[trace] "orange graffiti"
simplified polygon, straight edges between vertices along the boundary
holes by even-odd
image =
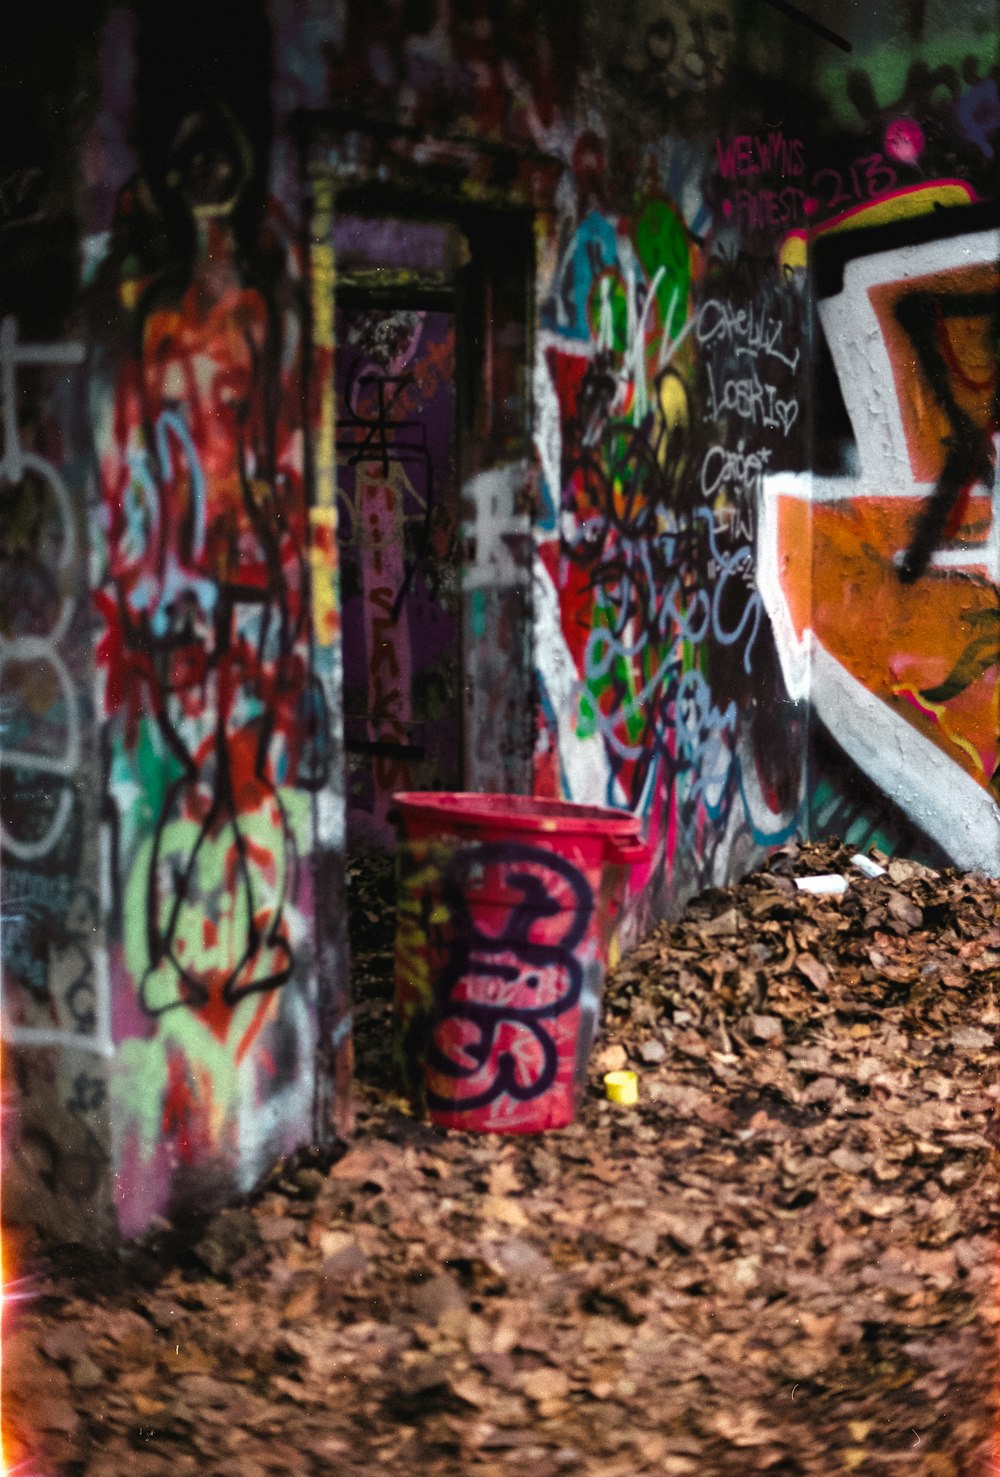
[[[895,574],[894,556],[907,545],[917,501],[911,498],[869,497],[821,502],[780,495],[777,499],[778,557],[782,588],[798,639],[811,627],[821,645],[876,696],[938,746],[979,783],[986,786],[998,763],[997,666],[988,667],[945,703],[926,698],[959,666],[978,620],[992,621],[997,609],[996,592],[984,579],[958,578],[948,570],[931,569],[917,585],[903,585]],[[981,542],[990,522],[990,500],[982,494],[972,497],[961,532],[967,544]],[[812,543],[812,561],[802,556]]]
[[[936,295],[935,341],[947,374],[949,389],[957,405],[981,432],[988,429],[991,401],[997,379],[996,350],[993,341],[992,302],[1000,288],[1000,275],[995,264],[984,263],[948,272],[944,279],[940,273],[874,286],[868,290],[889,355],[914,478],[919,482],[934,482],[940,477],[953,427],[914,350],[913,343],[895,314],[901,299],[922,291]],[[966,295],[982,300],[982,310],[947,314],[948,300]]]

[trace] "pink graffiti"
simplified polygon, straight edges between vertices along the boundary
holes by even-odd
[[[905,164],[915,164],[923,151],[925,142],[923,130],[917,121],[907,116],[892,120],[887,126],[884,137],[884,145],[887,154],[898,162]]]

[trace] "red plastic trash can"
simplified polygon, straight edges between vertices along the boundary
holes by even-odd
[[[403,826],[398,865],[398,915],[395,954],[395,1058],[404,1089],[442,1127],[481,1132],[537,1132],[567,1125],[574,1117],[600,1015],[608,950],[628,866],[649,857],[635,817],[612,809],[514,795],[404,792],[393,797]]]

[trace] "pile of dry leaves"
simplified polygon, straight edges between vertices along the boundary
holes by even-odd
[[[609,985],[605,1028],[580,1121],[563,1132],[523,1140],[445,1135],[412,1120],[386,1090],[389,957],[383,950],[358,961],[360,1133],[343,1158],[286,1165],[255,1202],[220,1217],[103,1279],[89,1263],[74,1282],[61,1261],[39,1275],[36,1299],[17,1309],[3,1355],[6,1424],[30,1471],[108,1477],[200,1473],[254,1477],[264,1473],[591,1474],[923,1474],[934,1477],[986,1474],[995,1409],[997,1180],[991,1137],[1000,1017],[1000,883],[895,862],[871,881],[833,844],[786,849],[736,888],[704,895],[630,955]],[[628,1063],[640,1073],[640,1105],[622,1109],[603,1100],[601,1073]],[[834,870],[849,876],[849,891],[835,901],[798,891],[795,876]]]

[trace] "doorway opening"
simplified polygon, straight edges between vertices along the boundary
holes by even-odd
[[[391,795],[401,789],[455,789],[462,780],[461,597],[456,408],[456,277],[462,238],[452,222],[342,213],[336,222],[334,247],[338,268],[335,332],[338,520],[344,674],[344,728],[348,848],[391,853],[395,843]]]
[[[341,585],[348,848],[391,849],[395,841],[391,796],[397,791],[471,788],[519,791],[531,783],[529,311],[533,235],[529,215],[463,207],[406,211],[390,198],[367,189],[340,193],[334,231],[337,264],[335,386],[338,527]]]
[[[396,820],[392,796],[400,790],[517,789],[530,781],[530,534],[491,561],[490,540],[506,538],[514,519],[497,516],[497,478],[479,476],[526,465],[529,442],[529,311],[533,236],[530,217],[523,213],[402,202],[385,189],[340,190],[335,218],[335,397],[349,927],[356,1029],[364,1035],[375,1002],[388,1007],[394,927]],[[489,774],[491,748],[524,752],[524,771]],[[483,646],[491,647],[496,668],[483,670]],[[488,586],[493,567],[505,574],[502,588]],[[509,579],[522,562],[524,580]],[[479,486],[490,493],[479,509]]]

